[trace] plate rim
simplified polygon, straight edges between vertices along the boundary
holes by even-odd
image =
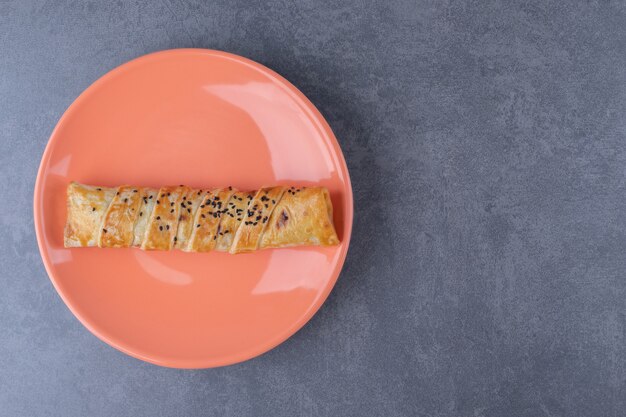
[[[308,323],[326,301],[334,287],[343,269],[349,248],[354,218],[354,202],[352,185],[350,175],[343,151],[326,119],[312,102],[294,85],[280,74],[264,65],[243,56],[215,49],[193,48],[176,48],[152,52],[132,59],[112,68],[93,82],[79,94],[63,113],[57,122],[48,139],[37,172],[33,195],[33,208],[34,226],[39,252],[49,279],[67,308],[89,332],[108,345],[136,359],[163,367],[181,369],[205,369],[236,364],[261,356],[286,341]],[[345,202],[346,210],[343,214],[344,226],[342,245],[335,269],[328,284],[305,313],[280,335],[266,343],[257,345],[252,349],[236,354],[227,355],[220,360],[167,358],[162,360],[138,352],[126,346],[123,341],[104,334],[90,323],[67,298],[58,285],[44,242],[42,197],[44,192],[44,168],[50,160],[52,149],[59,136],[59,132],[73,113],[87,97],[94,93],[101,85],[121,72],[138,64],[167,55],[187,55],[189,54],[209,55],[231,60],[250,67],[277,81],[286,92],[294,96],[315,122],[328,138],[337,156],[339,165],[345,171]]]

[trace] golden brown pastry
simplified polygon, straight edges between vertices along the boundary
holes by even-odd
[[[328,191],[322,187],[266,187],[254,192],[241,192],[231,187],[211,190],[203,190],[182,186],[170,186],[157,189],[124,185],[116,188],[96,187],[72,182],[67,189],[67,221],[64,234],[64,247],[139,247],[145,250],[163,250],[178,249],[191,252],[226,251],[233,253],[247,252],[259,249],[306,245],[331,246],[339,243],[333,224],[332,206]]]

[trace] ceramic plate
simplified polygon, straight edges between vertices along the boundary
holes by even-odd
[[[344,158],[330,127],[309,100],[284,78],[260,64],[235,55],[211,50],[188,49],[159,52],[130,61],[106,74],[82,93],[64,114],[52,134],[41,162],[34,193],[34,217],[37,237],[43,261],[54,286],[71,311],[97,337],[129,355],[159,365],[184,368],[202,368],[226,365],[252,358],[280,344],[304,325],[321,306],[338,278],[348,247],[353,217],[352,190]],[[327,248],[307,247],[267,250],[238,255],[221,253],[147,252],[136,249],[63,248],[66,188],[70,181],[109,186],[132,184],[156,187],[167,184],[182,184],[202,188],[232,185],[240,189],[255,189],[268,184],[319,185],[329,188],[334,208],[334,222],[342,244]]]

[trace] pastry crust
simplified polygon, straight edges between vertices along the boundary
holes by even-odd
[[[198,209],[206,195],[208,191],[196,189],[189,189],[183,196],[180,203],[180,213],[178,219],[178,227],[175,239],[174,238],[173,246],[180,249],[188,251],[189,242],[193,231],[195,217]]]
[[[182,186],[178,187],[161,187],[156,198],[155,206],[147,228],[141,248],[145,250],[170,250],[173,245],[177,227],[181,201],[183,196],[188,191],[187,187]]]
[[[320,245],[324,246],[335,245],[339,243],[332,221],[332,205],[328,191],[324,188],[319,187],[307,188],[298,188],[292,187],[286,191],[281,200],[273,211],[260,243],[261,248],[274,248],[298,245]]]
[[[198,210],[194,221],[195,225],[191,237],[188,250],[195,252],[204,252],[214,250],[217,238],[220,232],[219,225],[222,218],[227,209],[227,203],[234,191],[232,187],[225,189],[217,189],[208,194],[200,206]]]
[[[143,240],[150,221],[151,213],[153,212],[159,190],[152,188],[142,188],[141,203],[137,220],[135,221],[133,246],[140,246]]]
[[[146,250],[162,250],[179,249],[192,252],[227,251],[233,254],[267,248],[276,248],[303,245],[335,245],[339,243],[333,224],[333,213],[329,192],[323,187],[302,188],[279,186],[262,188],[258,191],[246,192],[238,191],[230,187],[206,191],[183,186],[169,186],[158,189],[125,185],[111,188],[85,185],[73,182],[67,187],[67,221],[64,232],[64,247],[89,247],[118,248],[134,246]]]
[[[128,247],[132,246],[134,239],[134,227],[137,217],[139,217],[139,208],[142,203],[140,189],[136,187],[126,186],[120,186],[112,200],[103,218],[98,241],[98,247]]]
[[[117,188],[109,188],[85,185],[74,182],[69,184],[67,191],[67,220],[64,232],[64,247],[73,247],[96,246],[98,241],[103,216],[116,193]]]
[[[269,188],[263,188],[258,191],[247,207],[243,221],[236,233],[230,249],[230,253],[236,253],[253,251],[257,249],[268,220],[275,206],[281,198],[285,190],[285,187],[280,186]]]
[[[222,251],[230,251],[235,234],[244,218],[246,214],[246,210],[249,202],[253,199],[255,193],[247,192],[235,192],[231,197],[227,205],[228,211],[222,218],[220,225],[220,232],[217,238],[215,250]]]

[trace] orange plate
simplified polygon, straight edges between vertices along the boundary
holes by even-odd
[[[255,357],[280,344],[303,326],[322,305],[337,280],[348,249],[353,217],[352,190],[344,158],[331,129],[311,102],[288,81],[258,63],[224,52],[196,49],[181,49],[155,53],[134,60],[109,72],[83,92],[64,114],[52,134],[41,162],[34,193],[34,218],[39,247],[47,271],[57,291],[73,313],[97,337],[129,355],[159,365],[183,368],[201,368],[227,365]],[[341,245],[327,248],[305,247],[258,251],[250,254],[232,255],[222,253],[146,252],[136,249],[63,248],[66,186],[72,180],[97,185],[135,184],[156,187],[166,184],[185,184],[196,187],[234,186],[240,189],[254,189],[269,184],[322,185],[330,190],[334,207],[334,219]]]

